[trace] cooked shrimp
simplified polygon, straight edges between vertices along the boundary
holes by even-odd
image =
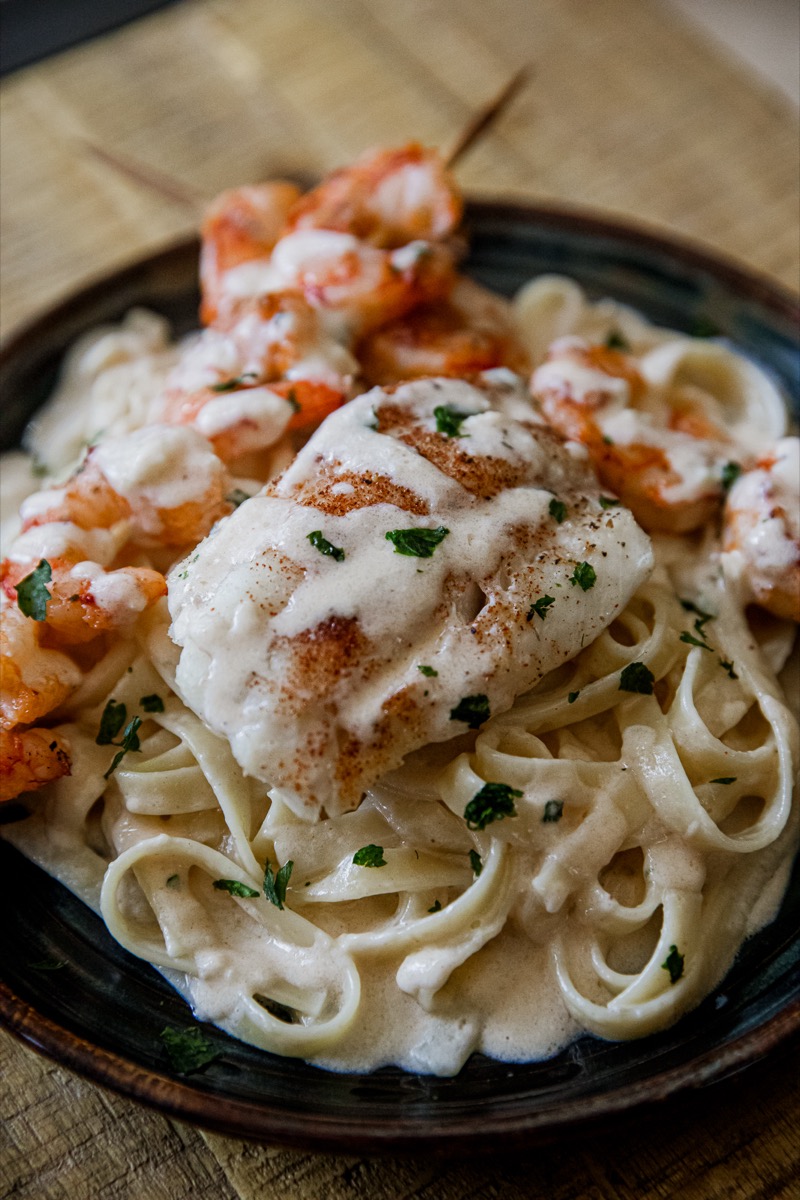
[[[359,336],[405,313],[418,304],[443,297],[453,283],[453,250],[442,245],[460,220],[462,205],[438,154],[414,144],[395,150],[383,150],[364,157],[352,167],[336,173],[289,208],[284,229],[277,228],[289,196],[285,184],[225,192],[212,207],[203,230],[203,319],[228,326],[252,300],[267,294],[300,289],[314,307],[332,311],[350,335]]]
[[[11,800],[23,793],[38,789],[48,783],[70,773],[69,747],[64,739],[50,730],[42,729],[30,729],[14,732],[0,728],[0,802]]]
[[[416,239],[441,240],[449,236],[462,218],[462,201],[438,151],[424,148],[416,142],[399,148],[369,151],[350,166],[335,172],[297,202],[289,214],[288,229],[323,229],[350,233],[380,248],[396,248]]]
[[[800,622],[800,442],[797,437],[782,438],[770,454],[759,459],[754,468],[741,475],[730,489],[724,515],[723,550],[726,569],[733,571],[744,581],[751,599],[777,616]]]
[[[509,304],[468,279],[457,282],[449,299],[417,308],[409,314],[383,326],[364,339],[356,350],[367,383],[378,385],[428,376],[467,377],[502,365],[521,373],[529,369],[528,359],[515,330]]]
[[[15,720],[27,721],[43,715],[63,699],[63,687],[52,688],[46,663],[29,688],[26,672],[32,649],[20,643],[18,610],[26,605],[23,621],[37,627],[36,642],[57,648],[80,646],[102,635],[129,629],[144,611],[167,593],[165,578],[159,571],[125,562],[111,568],[130,547],[164,547],[171,551],[200,541],[217,518],[232,510],[225,498],[229,483],[227,473],[202,436],[193,430],[152,425],[124,438],[110,439],[91,450],[81,470],[62,487],[30,496],[22,505],[23,529],[0,566],[0,587],[9,603],[4,622],[10,631],[4,646],[4,677],[12,689]],[[29,613],[31,591],[37,596],[37,611]],[[74,678],[65,684],[67,692],[75,686]]]
[[[33,569],[31,563],[6,559],[0,566],[0,586],[8,599],[18,602],[19,585],[44,563],[51,574],[42,582],[49,596],[43,621],[47,632],[59,646],[74,646],[91,641],[100,634],[119,631],[130,627],[146,609],[167,593],[165,578],[158,572],[144,567],[125,567],[109,570],[99,563],[86,560],[80,561],[53,557],[41,560]]]
[[[434,241],[416,240],[396,249],[380,249],[348,233],[321,229],[300,229],[279,239],[269,259],[251,260],[227,271],[222,279],[216,326],[229,329],[263,297],[299,291],[311,307],[318,311],[328,334],[344,345],[421,304],[446,297],[455,282],[454,257],[450,248]]]
[[[205,215],[202,227],[200,274],[202,299],[201,318],[206,325],[215,319],[221,293],[221,279],[229,269],[242,263],[267,257],[283,230],[290,212],[301,193],[295,185],[280,181],[226,190],[217,196]]]
[[[113,566],[128,547],[153,546],[171,550],[200,541],[217,517],[231,510],[225,499],[228,475],[201,435],[192,430],[153,425],[122,439],[110,439],[89,452],[83,468],[63,487],[29,497],[23,506],[23,532],[11,544],[0,570],[4,606],[0,664],[3,693],[0,721],[7,730],[44,718],[67,698],[81,681],[80,663],[96,652],[95,639],[129,630],[143,612],[167,593],[166,581],[160,571],[133,565]],[[2,767],[6,796],[37,785],[68,771],[68,760],[60,753],[47,755],[43,748],[45,735],[23,730],[5,739],[8,752]]]
[[[424,241],[414,241],[394,251],[382,250],[358,241],[351,235],[318,230],[290,234],[277,245],[272,259],[280,268],[285,258],[290,258],[295,279],[311,304],[320,310],[330,328],[340,330],[345,339],[363,336],[371,330],[407,313],[420,304],[443,299],[451,290],[455,280],[452,255],[444,246]]]
[[[40,623],[26,617],[3,592],[3,608],[0,626],[0,726],[7,728],[37,722],[62,703],[81,682],[82,672],[67,655],[39,643]]]
[[[584,444],[603,484],[618,494],[646,530],[685,534],[713,519],[724,499],[723,475],[734,451],[725,433],[696,406],[688,392],[665,398],[649,395],[634,358],[620,351],[572,337],[555,341],[544,364],[534,372],[531,388],[547,420],[564,436]]]
[[[33,528],[64,522],[83,530],[110,529],[124,520],[131,540],[139,545],[178,547],[201,540],[218,518],[231,510],[224,498],[229,485],[226,471],[203,437],[193,430],[153,424],[122,438],[110,438],[91,449],[78,472],[61,488],[34,494],[22,504],[23,533]],[[69,553],[61,556],[78,561]]]
[[[286,292],[260,297],[225,328],[210,327],[186,348],[168,381],[163,402],[163,418],[172,423],[191,424],[210,441],[216,454],[226,461],[273,445],[287,429],[311,428],[348,397],[357,363],[345,348],[324,331],[319,316],[299,292]]]

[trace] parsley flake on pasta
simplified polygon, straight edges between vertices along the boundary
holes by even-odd
[[[383,855],[383,847],[373,844],[369,844],[356,851],[352,860],[355,865],[363,867],[374,868],[382,867],[386,865],[386,861]]]
[[[464,812],[464,818],[469,829],[481,831],[489,824],[517,815],[514,800],[521,797],[524,793],[503,783],[487,782],[466,805]]]
[[[647,695],[652,694],[655,677],[648,667],[643,662],[634,662],[629,664],[620,672],[619,690]]]
[[[668,955],[666,959],[662,964],[662,968],[668,972],[671,985],[677,983],[684,973],[684,957],[678,950],[677,945],[671,944]]]

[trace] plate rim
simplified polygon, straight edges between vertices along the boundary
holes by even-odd
[[[720,1052],[712,1048],[680,1065],[615,1089],[560,1102],[556,1108],[535,1113],[493,1116],[490,1130],[475,1129],[475,1114],[452,1118],[444,1130],[430,1119],[398,1117],[366,1131],[355,1119],[285,1110],[279,1106],[215,1096],[197,1091],[189,1084],[148,1069],[75,1035],[21,999],[0,979],[0,1025],[40,1055],[121,1096],[133,1100],[164,1115],[223,1135],[322,1152],[383,1154],[425,1152],[446,1155],[453,1154],[486,1155],[558,1140],[578,1129],[587,1131],[629,1115],[650,1111],[681,1094],[696,1092],[721,1082],[762,1060],[781,1043],[797,1042],[800,1031],[800,996],[764,1023],[744,1033]]]
[[[357,1118],[281,1109],[276,1103],[216,1096],[144,1066],[84,1039],[27,1003],[0,978],[0,1024],[26,1046],[99,1085],[170,1117],[227,1135],[317,1151],[382,1154],[412,1152],[485,1154],[557,1139],[568,1132],[591,1127],[662,1103],[678,1094],[704,1088],[741,1071],[800,1033],[800,995],[790,1000],[780,1010],[722,1047],[696,1054],[686,1062],[612,1089],[561,1101],[546,1111],[493,1114],[490,1130],[475,1129],[475,1114],[449,1115],[446,1128],[429,1119],[403,1117],[366,1129]],[[472,218],[614,239],[669,257],[670,261],[707,275],[795,326],[800,333],[800,298],[777,281],[708,246],[633,218],[577,206],[479,197],[466,202],[465,223],[468,230]],[[190,234],[97,275],[14,326],[0,346],[0,372],[4,372],[52,326],[68,322],[71,313],[102,301],[111,286],[117,291],[197,255],[199,239]]]
[[[506,198],[481,197],[466,200],[464,225],[468,228],[472,215],[582,232],[629,241],[651,250],[669,254],[674,260],[720,279],[800,327],[800,295],[766,273],[700,241],[638,218],[621,215],[614,212],[567,204],[530,203]],[[141,274],[154,271],[199,249],[200,239],[195,233],[169,240],[153,250],[125,261],[118,266],[90,276],[78,286],[13,325],[0,344],[0,369],[19,352],[21,346],[52,322],[68,315],[74,304],[85,305],[101,297],[112,278],[119,284],[134,280]]]

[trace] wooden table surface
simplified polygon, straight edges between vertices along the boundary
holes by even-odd
[[[276,174],[316,174],[347,161],[367,146],[412,138],[443,146],[524,61],[534,64],[534,81],[458,169],[468,192],[589,205],[699,240],[795,289],[799,274],[797,117],[785,102],[682,25],[656,0],[183,0],[152,16],[8,78],[2,88],[2,329],[4,333],[77,285],[193,229],[197,212],[192,200],[171,201],[128,180],[87,148],[89,144],[169,174],[193,197],[208,197],[223,187]],[[368,1161],[258,1147],[175,1123],[67,1073],[3,1034],[0,1038],[0,1195],[35,1198],[258,1198],[289,1200],[416,1197],[436,1200],[688,1197],[773,1198],[796,1196],[800,1169],[800,1103],[797,1050],[785,1049],[734,1079],[644,1116],[635,1126],[493,1162]]]

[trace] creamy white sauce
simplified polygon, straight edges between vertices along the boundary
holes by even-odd
[[[556,357],[537,368],[532,379],[532,389],[535,394],[550,391],[591,407],[602,403],[604,412],[624,409],[630,400],[630,385],[626,379],[610,375],[569,357]],[[552,349],[554,356],[557,349],[570,350],[570,346],[564,347],[562,342],[557,342]]]
[[[363,255],[363,243],[350,234],[318,229],[301,230],[285,235],[276,244],[269,259],[255,260],[238,265],[225,272],[222,283],[224,296],[234,299],[243,299],[288,290],[296,287],[302,274],[313,271],[324,272],[345,255]]]
[[[58,509],[65,499],[65,488],[48,488],[33,493],[25,498],[19,506],[19,514],[23,522],[28,522],[49,512]]]
[[[191,428],[152,424],[123,439],[107,439],[93,451],[93,460],[116,492],[127,500],[137,515],[137,522],[145,532],[157,534],[161,527],[160,510],[171,510],[197,501],[198,497],[204,497],[225,478],[225,470],[204,437]]]
[[[288,401],[266,387],[256,387],[236,391],[212,399],[203,406],[194,421],[195,428],[205,437],[210,438],[231,430],[237,430],[237,452],[243,453],[251,449],[258,449],[276,442],[286,429],[293,411]]]
[[[87,581],[90,585],[90,593],[101,610],[108,613],[114,625],[124,626],[133,622],[138,614],[145,609],[147,601],[133,576],[123,571],[106,572],[99,564],[83,560],[70,569],[69,576],[79,582]]]
[[[36,563],[41,559],[51,560],[80,554],[86,558],[104,564],[110,563],[128,538],[131,524],[124,520],[109,530],[98,529],[84,530],[69,522],[52,522],[39,526],[35,526],[18,536],[8,548],[7,555],[11,561]]]
[[[163,318],[145,310],[133,309],[116,328],[101,327],[80,338],[66,357],[57,389],[26,430],[25,444],[39,462],[46,464],[52,474],[61,475],[75,466],[88,446],[102,437],[126,434],[157,418],[156,411],[166,377],[176,358],[176,348],[169,345],[168,324]]]

